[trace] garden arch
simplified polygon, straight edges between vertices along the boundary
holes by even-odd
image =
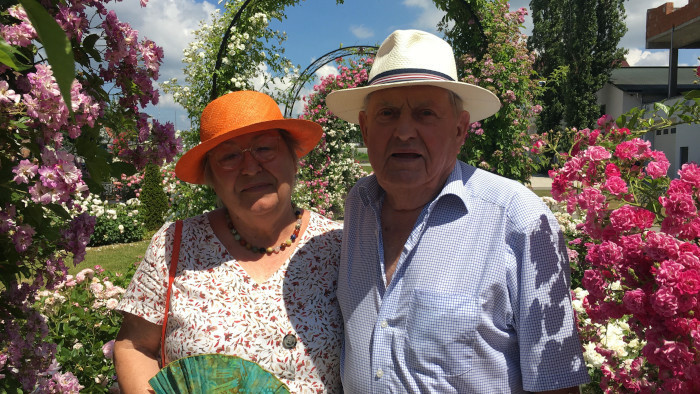
[[[342,48],[328,52],[315,61],[302,72],[292,88],[292,94],[285,105],[285,116],[290,116],[294,105],[303,86],[313,75],[319,68],[339,57],[362,54],[376,54],[377,47],[360,45]],[[246,0],[237,11],[225,32],[217,54],[215,66],[215,71],[221,67],[222,61],[226,53],[231,32],[236,25],[244,11],[254,0]],[[485,35],[480,20],[476,18],[470,4],[465,0],[457,0],[463,6],[467,14],[474,17],[473,19],[483,40],[485,41]],[[210,95],[210,100],[217,98],[217,74],[213,72],[212,81],[212,87]]]

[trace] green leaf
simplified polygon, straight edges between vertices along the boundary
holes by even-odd
[[[686,99],[695,99],[700,98],[700,90],[694,90],[687,92],[685,95]]]
[[[13,46],[9,44],[0,36],[0,62],[18,71],[26,70],[31,66],[27,63],[31,62],[20,52],[16,50]],[[24,62],[19,62],[18,56],[23,57]]]
[[[120,178],[123,173],[127,176],[130,176],[136,173],[136,169],[134,165],[130,163],[122,162],[112,162],[110,165],[110,173],[112,177],[116,178]]]
[[[36,31],[39,38],[43,45],[49,62],[65,103],[72,114],[71,97],[70,91],[75,76],[75,64],[71,45],[65,33],[52,16],[48,13],[44,7],[34,0],[19,0],[32,24]]]
[[[67,220],[71,220],[71,216],[68,211],[65,210],[61,205],[55,204],[48,204],[46,207],[48,208],[56,214],[63,219]]]
[[[662,103],[658,102],[654,104],[654,107],[656,111],[663,111],[664,113],[664,114],[668,115],[669,111],[669,107]]]
[[[94,59],[99,62],[101,62],[101,57],[99,53],[95,48],[95,44],[99,38],[99,35],[95,34],[91,34],[84,38],[82,43],[85,51],[88,54]]]

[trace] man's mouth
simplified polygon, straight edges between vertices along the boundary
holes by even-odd
[[[416,153],[393,153],[391,156],[395,158],[402,159],[414,159],[419,158],[422,156],[420,154]]]

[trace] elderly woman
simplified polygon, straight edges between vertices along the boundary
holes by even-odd
[[[342,326],[335,293],[342,226],[315,213],[295,207],[291,200],[298,159],[312,150],[321,137],[322,127],[310,121],[283,118],[278,106],[272,98],[262,93],[245,91],[226,94],[208,104],[201,116],[201,143],[184,154],[176,164],[176,175],[186,182],[211,185],[219,200],[221,208],[183,221],[177,267],[172,285],[165,330],[161,333],[165,315],[170,261],[176,239],[173,223],[166,224],[154,235],[143,260],[119,306],[124,318],[115,346],[115,360],[118,379],[122,392],[145,392],[150,388],[148,381],[168,362],[191,355],[219,353],[234,355],[255,362],[278,377],[293,392],[340,392],[339,361]],[[159,361],[162,349],[165,359]]]

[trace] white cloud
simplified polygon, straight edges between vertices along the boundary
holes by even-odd
[[[351,25],[350,30],[355,37],[360,39],[364,39],[369,38],[374,36],[374,32],[373,30],[362,25]]]
[[[210,16],[217,6],[206,1],[200,2],[193,0],[150,0],[145,8],[138,6],[136,2],[132,0],[109,4],[109,9],[114,10],[120,21],[129,23],[131,27],[138,31],[140,39],[148,38],[163,48],[164,54],[163,62],[160,68],[160,82],[174,78],[183,79],[183,50],[193,39],[193,32],[199,28],[200,21],[210,21]],[[189,128],[189,123],[186,119],[186,112],[182,107],[175,103],[171,95],[161,94],[159,104],[154,108],[148,108],[147,112],[162,121],[169,121],[174,123],[176,128],[183,129]]]
[[[435,31],[438,24],[444,15],[444,12],[437,9],[432,0],[405,0],[401,3],[408,8],[419,8],[420,12],[418,16],[411,24],[411,27],[428,31]]]
[[[319,80],[326,77],[330,75],[339,75],[337,68],[329,64],[326,64],[318,69],[315,73]]]
[[[643,50],[636,48],[631,48],[627,56],[627,62],[632,66],[668,66],[668,51],[657,51]]]
[[[169,79],[173,77],[182,78],[182,62],[183,50],[193,38],[193,31],[199,29],[199,21],[210,20],[211,14],[217,7],[207,1],[201,2],[194,0],[150,0],[145,8],[138,7],[133,0],[109,4],[110,8],[114,10],[121,21],[128,22],[133,28],[139,32],[139,37],[151,39],[164,50],[164,59],[161,68],[161,80]]]

